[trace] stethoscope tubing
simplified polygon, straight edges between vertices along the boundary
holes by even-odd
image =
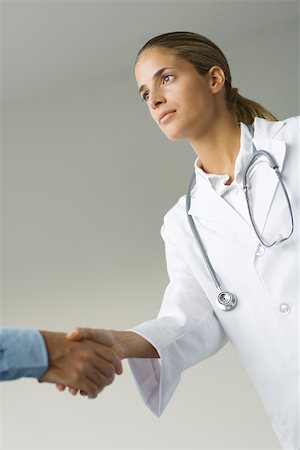
[[[221,284],[212,265],[202,240],[198,232],[192,216],[188,212],[190,208],[191,200],[191,191],[195,181],[196,176],[194,171],[189,183],[188,191],[186,197],[186,206],[187,216],[191,229],[196,240],[199,246],[204,260],[207,268],[214,283],[216,288],[218,288],[221,293],[222,291]]]
[[[236,296],[228,291],[224,291],[220,281],[212,265],[203,242],[196,227],[193,217],[189,213],[191,202],[191,191],[192,191],[196,176],[195,171],[193,171],[188,187],[186,198],[186,211],[189,224],[193,234],[197,242],[207,269],[215,286],[219,291],[217,298],[217,304],[220,309],[225,311],[229,311],[235,308],[238,302]],[[292,234],[294,230],[294,222],[292,209],[289,197],[285,186],[282,179],[282,175],[275,159],[270,153],[265,150],[257,150],[253,142],[252,141],[253,148],[255,153],[249,162],[246,168],[243,179],[243,189],[245,194],[247,206],[252,226],[259,240],[264,247],[272,247],[277,242],[276,240],[269,244],[264,241],[259,231],[255,222],[251,211],[248,190],[247,178],[249,170],[260,156],[265,156],[268,160],[271,168],[275,171],[284,192],[288,204],[291,220],[291,231],[287,237],[281,239],[280,242],[287,240]],[[253,139],[254,131],[253,126],[248,126],[249,130]]]
[[[276,244],[277,240],[272,241],[274,242],[268,243],[265,241],[260,233],[254,220],[250,205],[248,190],[247,176],[250,169],[254,164],[259,157],[264,156],[269,160],[270,166],[275,172],[277,176],[284,193],[288,205],[291,221],[291,230],[288,236],[280,240],[280,243],[286,241],[292,234],[294,230],[294,221],[292,209],[289,197],[284,182],[283,184],[282,176],[277,163],[274,157],[268,152],[264,150],[257,150],[253,142],[253,147],[255,152],[253,156],[249,162],[246,168],[243,179],[243,188],[246,198],[247,207],[249,214],[250,220],[257,237],[263,246],[269,248]]]

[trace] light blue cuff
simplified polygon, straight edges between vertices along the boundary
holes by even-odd
[[[39,331],[31,329],[9,328],[0,329],[0,381],[7,380],[12,380],[23,377],[32,377],[39,378],[46,370],[48,366],[48,357],[45,343],[43,338]]]

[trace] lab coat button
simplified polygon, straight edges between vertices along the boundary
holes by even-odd
[[[291,310],[291,307],[288,305],[283,303],[279,306],[281,307],[279,308],[281,313],[285,315],[286,315],[290,314]]]
[[[257,256],[261,256],[265,253],[265,249],[263,245],[259,245],[257,249],[256,254]]]

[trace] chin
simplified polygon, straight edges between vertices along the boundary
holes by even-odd
[[[182,136],[182,132],[181,134],[177,131],[179,130],[163,130],[163,132],[167,138],[171,141],[177,141],[182,140],[185,138]]]
[[[183,140],[183,138],[179,137],[177,137],[173,136],[175,137],[171,136],[173,137],[167,136],[169,140],[174,142],[177,141]]]

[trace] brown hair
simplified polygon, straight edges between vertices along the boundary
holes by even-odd
[[[248,125],[253,123],[255,117],[259,117],[276,122],[277,118],[274,115],[258,103],[242,96],[238,93],[238,89],[231,86],[231,74],[227,59],[219,47],[207,38],[196,33],[188,32],[170,32],[154,37],[147,42],[137,54],[136,63],[144,50],[155,47],[167,49],[176,56],[184,59],[191,63],[201,75],[205,75],[212,66],[216,65],[223,69],[225,76],[225,89],[227,105],[237,122],[242,122]]]

